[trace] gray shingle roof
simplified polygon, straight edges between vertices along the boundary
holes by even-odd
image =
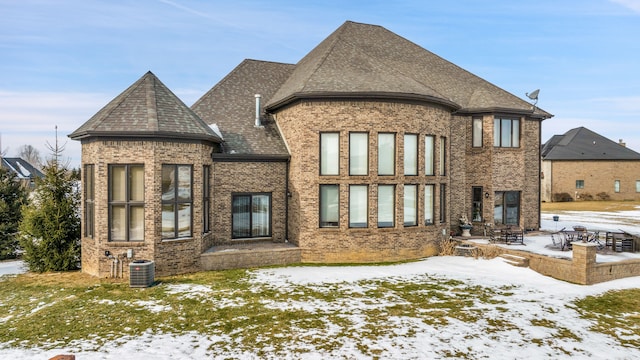
[[[584,127],[578,127],[568,131],[563,135],[555,135],[543,145],[541,152],[543,160],[640,160],[640,153],[632,150],[600,135]]]
[[[253,60],[244,60],[236,68],[192,105],[193,111],[197,114],[207,123],[211,125],[215,124],[219,128],[224,140],[223,149],[225,153],[232,154],[289,155],[286,147],[273,120],[262,115],[261,119],[262,127],[255,127],[255,94],[261,94],[261,109],[260,113],[264,115],[264,106],[292,72],[295,65]]]
[[[24,180],[26,179],[43,178],[44,174],[39,170],[26,161],[21,158],[14,158],[2,157],[0,163],[0,167],[5,168],[14,173],[15,173],[18,178]]]
[[[364,24],[347,21],[315,48],[297,64],[293,73],[268,103],[266,108],[273,110],[299,98],[341,96],[393,97],[404,96],[442,103],[462,112],[502,111],[531,114],[532,105],[471,73],[380,26]],[[533,117],[547,118],[553,115],[536,107]]]
[[[221,140],[209,126],[201,119],[174,94],[151,72],[148,72],[137,81],[110,102],[70,135],[70,139],[79,140],[93,136],[106,137],[138,137],[167,138],[210,141],[208,142],[220,142]]]

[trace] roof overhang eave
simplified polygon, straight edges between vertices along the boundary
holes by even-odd
[[[130,131],[124,132],[90,131],[85,131],[83,132],[73,133],[67,136],[71,139],[80,141],[93,138],[130,139],[156,140],[161,139],[200,141],[204,141],[214,143],[221,143],[224,141],[217,136],[201,134],[178,133],[174,132],[162,132],[158,131],[154,132],[146,132],[148,131],[140,132]]]
[[[457,111],[461,108],[458,104],[450,100],[428,95],[409,93],[385,92],[379,92],[371,91],[369,92],[300,92],[294,93],[280,100],[267,104],[265,108],[269,112],[273,112],[279,109],[287,106],[298,100],[358,100],[356,101],[369,100],[398,101],[407,101],[433,103],[447,107],[453,111]]]
[[[554,115],[546,112],[537,108],[532,110],[500,107],[486,107],[484,108],[465,108],[457,110],[456,114],[466,115],[489,114],[508,114],[523,115],[532,118],[543,120],[548,119],[554,116]]]

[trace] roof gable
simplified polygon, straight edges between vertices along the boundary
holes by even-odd
[[[543,160],[640,160],[640,154],[632,150],[594,132],[584,127],[578,127],[568,131],[563,135],[555,135],[543,146],[542,153]]]
[[[161,82],[153,73],[147,72],[141,78],[120,94],[99,111],[79,128],[68,136],[72,139],[77,140],[94,136],[175,138],[216,142],[222,141],[214,131]]]
[[[252,60],[247,59],[242,62],[217,84],[191,106],[193,111],[197,114],[207,123],[218,128],[224,139],[223,149],[225,153],[236,154],[289,155],[287,149],[274,121],[264,116],[264,106],[292,72],[294,65],[289,64]],[[261,94],[261,127],[255,127],[256,94]]]
[[[315,48],[297,64],[293,73],[274,96],[267,106],[270,109],[278,108],[297,98],[320,96],[350,96],[360,94],[397,96],[401,95],[410,98],[418,98],[447,105],[453,109],[472,112],[479,111],[509,111],[526,113],[546,118],[552,115],[540,109],[533,109],[531,104],[509,93],[380,26],[364,24],[347,21]]]

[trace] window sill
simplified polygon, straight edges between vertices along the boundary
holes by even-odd
[[[162,242],[165,243],[171,243],[186,242],[194,240],[194,238],[192,237],[187,237],[183,238],[166,239],[162,239]]]
[[[141,247],[146,245],[144,241],[110,241],[107,243],[109,246],[120,247]]]

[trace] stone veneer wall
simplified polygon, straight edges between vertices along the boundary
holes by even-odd
[[[291,156],[290,169],[290,185],[289,230],[290,240],[301,247],[303,262],[362,262],[393,261],[433,255],[437,252],[436,240],[440,239],[444,230],[449,228],[448,223],[439,223],[439,185],[445,184],[449,193],[449,177],[438,175],[439,142],[441,138],[449,139],[450,111],[438,105],[376,101],[311,101],[298,102],[275,113],[277,123],[288,145]],[[340,132],[340,176],[319,176],[319,137],[321,132]],[[340,193],[340,209],[339,228],[319,228],[319,184],[338,184]],[[350,184],[369,185],[368,227],[363,229],[348,228],[348,197]],[[369,176],[349,176],[349,132],[367,132],[369,136]],[[379,132],[396,133],[396,176],[377,176],[377,136]],[[396,186],[395,199],[395,228],[377,228],[377,184],[392,184]],[[404,133],[419,134],[419,176],[404,176]],[[404,184],[418,184],[418,226],[408,227],[403,226],[403,202]],[[435,175],[425,176],[424,139],[425,135],[433,135],[435,139]],[[434,184],[434,225],[424,225],[424,184]]]
[[[215,161],[212,170],[212,199],[214,216],[212,227],[214,231],[211,245],[229,244],[236,242],[263,240],[270,240],[274,242],[286,242],[286,172],[287,162],[243,161],[232,162],[226,161]],[[271,230],[272,236],[268,238],[240,239],[232,239],[232,195],[238,193],[271,193]]]
[[[593,196],[594,200],[598,200],[597,194],[603,192],[609,195],[611,200],[640,200],[640,192],[636,192],[636,181],[640,181],[640,161],[544,161],[550,164],[550,173],[544,175],[551,178],[546,180],[551,183],[551,188],[548,192],[549,197],[547,201],[553,201],[553,193],[567,193],[575,200],[583,200],[582,196],[588,194]],[[576,180],[584,180],[584,189],[576,189]],[[620,192],[616,193],[614,187],[614,180],[620,180]]]
[[[468,219],[472,220],[472,187],[481,186],[484,193],[490,193],[488,198],[483,197],[482,222],[475,223],[472,232],[476,234],[482,234],[484,223],[494,223],[494,198],[497,191],[521,191],[520,226],[527,229],[539,229],[540,224],[539,213],[539,156],[540,120],[521,118],[521,146],[517,148],[497,148],[493,146],[493,125],[494,115],[483,115],[483,146],[479,148],[472,147],[472,116],[453,116],[451,128],[451,197],[451,231],[458,231],[458,219],[465,214]]]
[[[202,173],[204,165],[212,165],[211,157],[212,147],[205,144],[168,141],[96,140],[83,140],[82,145],[82,167],[86,164],[95,164],[95,234],[93,238],[84,237],[84,221],[82,232],[82,271],[95,276],[104,277],[111,276],[113,261],[105,256],[105,251],[109,251],[123,263],[121,277],[128,278],[128,263],[137,259],[151,260],[155,262],[156,275],[161,276],[199,271],[199,259],[203,248],[202,221]],[[108,168],[109,164],[143,164],[145,173],[145,187],[144,242],[110,242],[108,223]],[[163,164],[193,164],[193,211],[192,215],[193,227],[193,237],[185,239],[165,240],[161,239],[161,177]],[[128,249],[133,250],[133,258],[126,258]]]

